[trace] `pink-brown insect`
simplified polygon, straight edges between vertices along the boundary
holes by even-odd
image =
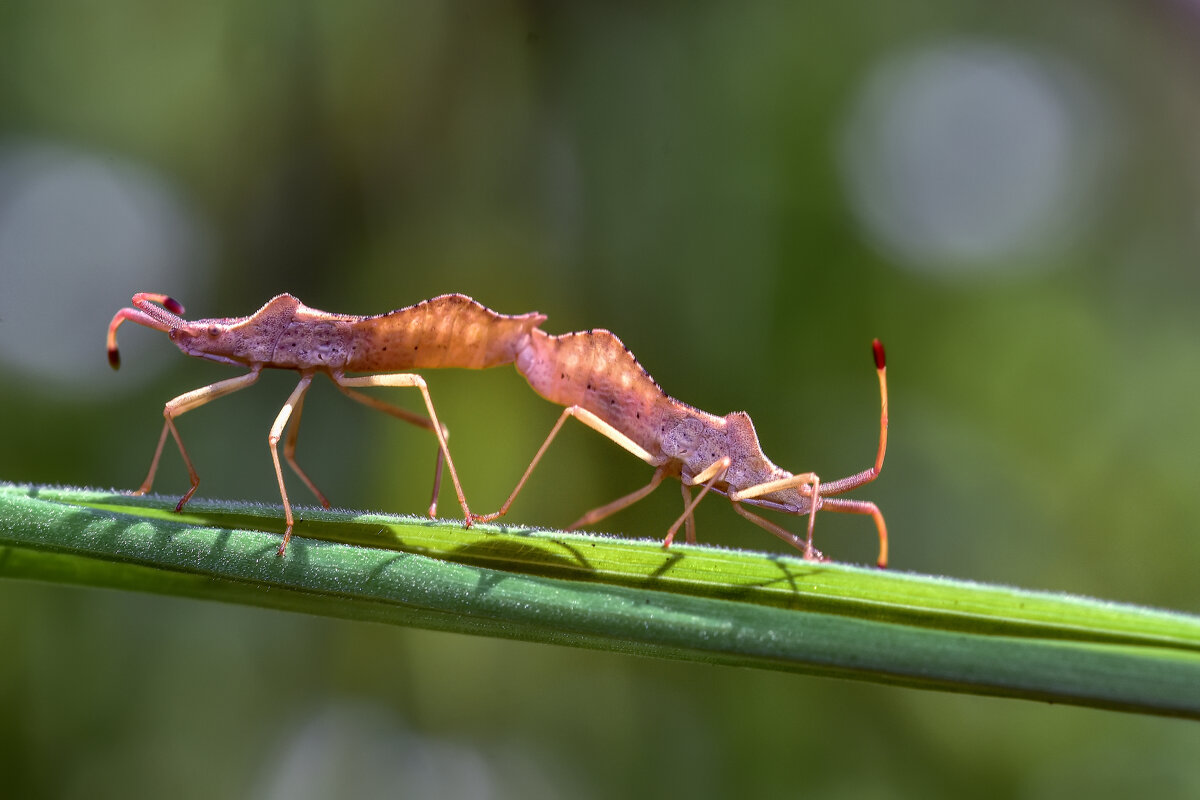
[[[461,294],[445,295],[379,316],[339,315],[311,309],[289,294],[278,295],[249,317],[182,320],[183,307],[167,295],[140,293],[132,297],[133,308],[120,309],[109,325],[107,344],[110,365],[119,367],[116,329],[126,320],[165,332],[184,354],[248,368],[250,372],[188,392],[166,402],[163,413],[165,422],[146,478],[134,494],[145,494],[151,488],[168,432],[175,438],[192,483],[175,508],[180,511],[196,491],[199,480],[173,420],[180,415],[254,383],[264,367],[299,371],[300,380],[270,428],[268,442],[285,511],[286,529],[278,554],[284,554],[295,523],[280,464],[277,444],[291,421],[284,449],[285,460],[327,509],[329,502],[293,458],[305,393],[317,373],[325,373],[342,392],[356,401],[434,432],[439,446],[430,516],[435,516],[442,458],[449,470],[468,527],[473,519],[447,446],[447,431],[439,422],[424,379],[405,370],[441,367],[485,368],[514,361],[517,342],[546,318],[536,313],[514,316],[499,315]],[[421,392],[429,417],[423,417],[354,390],[372,386],[415,387]],[[346,372],[393,373],[347,377]]]
[[[878,339],[872,343],[881,396],[880,437],[874,466],[849,477],[825,483],[813,472],[792,474],[772,463],[763,452],[748,413],[737,412],[721,417],[696,409],[667,395],[614,334],[604,329],[555,336],[530,326],[516,347],[515,366],[537,393],[554,403],[567,406],[504,504],[493,514],[472,516],[477,521],[491,521],[505,514],[568,417],[576,418],[656,468],[648,485],[583,515],[570,529],[591,524],[648,496],[666,476],[680,477],[685,507],[663,541],[669,547],[681,524],[686,523],[686,539],[695,542],[693,511],[706,492],[713,491],[728,497],[737,513],[803,551],[807,559],[821,558],[812,543],[816,511],[821,509],[872,516],[879,535],[878,565],[885,568],[888,558],[887,531],[882,515],[875,503],[834,497],[875,480],[882,467],[886,449],[888,413],[885,354]],[[809,518],[806,538],[800,537],[746,509],[745,504]],[[702,486],[694,500],[688,487]]]

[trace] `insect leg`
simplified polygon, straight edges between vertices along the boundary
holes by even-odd
[[[317,498],[323,507],[330,508],[330,504],[323,494],[295,460],[295,449],[305,396],[305,392],[301,392],[294,405],[286,439],[284,447],[284,456],[290,467],[301,479]]]
[[[302,405],[304,396],[313,379],[312,373],[305,373],[280,411],[270,430],[268,442],[280,490],[285,513],[286,528],[283,540],[277,551],[279,556],[283,556],[291,536],[294,525],[294,518],[283,477],[278,452],[278,445],[283,429],[288,422],[293,412],[298,410]],[[297,472],[303,477],[303,473],[297,468]]]
[[[823,509],[836,512],[869,515],[873,518],[878,530],[880,545],[877,565],[881,568],[886,568],[888,563],[888,541],[886,525],[881,512],[873,502],[840,498],[823,497],[821,501]]]
[[[683,513],[670,527],[663,543],[663,547],[667,548],[671,545],[680,525],[686,520],[691,520],[695,508],[716,482],[724,477],[730,466],[731,462],[730,458],[726,456],[693,477],[688,482],[692,485],[704,484],[699,494],[686,505]]]
[[[822,554],[803,539],[778,525],[746,509],[739,503],[734,502],[732,506],[735,512],[783,540],[789,544],[804,552],[804,557],[809,560],[826,560]]]
[[[421,392],[442,454],[451,476],[457,496],[464,513],[464,523],[468,528],[476,518],[471,514],[446,442],[445,429],[438,420],[425,380],[421,376],[414,374],[384,374],[356,377],[348,377],[335,373],[331,375],[338,386],[349,388],[385,386],[398,387],[415,387]]]
[[[686,541],[690,544],[696,544],[696,528],[693,514],[686,514],[685,529],[685,535]],[[692,496],[689,488],[687,484],[681,481],[680,486],[684,502],[685,509],[691,505]]]
[[[735,509],[744,516],[755,519],[758,524],[808,552],[811,548],[814,516],[816,509],[868,515],[872,516],[877,526],[880,544],[879,555],[877,561],[878,566],[886,568],[888,560],[888,543],[886,526],[879,508],[872,502],[830,497],[828,483],[822,484],[814,473],[806,473],[783,479],[753,486],[745,490],[727,493]],[[767,527],[770,523],[744,511],[739,501],[752,498],[792,486],[798,487],[809,500],[807,510],[809,517],[808,537],[803,546],[797,544],[798,538],[780,528]],[[805,508],[799,508],[797,513],[805,513]]]
[[[572,416],[613,441],[639,458],[656,467],[661,465],[662,460],[655,457],[628,437],[590,411],[579,406],[568,406],[562,413],[549,434],[531,461],[525,472],[508,498],[497,512],[485,515],[474,515],[476,521],[489,522],[506,514],[510,506],[525,484],[534,468],[540,460],[568,417]]]
[[[334,383],[346,396],[369,407],[390,415],[432,432],[434,428],[433,422],[428,418],[410,411],[341,385]],[[442,451],[439,445],[435,461],[435,472],[433,490],[428,513],[430,517],[436,516],[437,502],[441,484],[443,461]],[[441,430],[444,439],[449,440],[449,429],[443,424]]]
[[[642,499],[653,491],[662,481],[666,473],[665,467],[659,467],[654,473],[649,483],[645,486],[611,502],[588,512],[565,530],[571,531],[587,525],[593,524]]]
[[[131,494],[144,495],[150,491],[159,463],[168,432],[172,434],[176,442],[188,472],[191,484],[189,489],[177,503],[176,512],[181,511],[198,487],[199,479],[185,448],[174,422],[174,418],[216,399],[253,384],[259,377],[261,366],[255,366],[248,374],[220,381],[175,397],[165,404],[163,413],[165,421],[147,476],[139,488]]]
[[[766,482],[728,493],[729,498],[736,506],[740,500],[753,498],[776,491],[798,487],[802,494],[811,499],[808,508],[807,542],[804,549],[808,552],[812,549],[812,542],[815,526],[815,513],[821,506],[821,479],[814,472],[796,474],[786,478]]]

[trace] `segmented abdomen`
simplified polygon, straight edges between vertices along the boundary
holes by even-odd
[[[666,395],[615,334],[603,329],[552,336],[540,330],[532,330],[525,344],[517,354],[516,367],[538,394],[551,402],[565,406],[578,405],[591,411],[655,455],[661,454],[660,442],[663,434],[685,414],[687,407]]]
[[[500,314],[461,294],[450,294],[433,298],[408,307],[377,316],[364,318],[352,324],[351,352],[346,367],[347,371],[392,371],[408,369],[450,367],[480,369],[512,362],[523,339],[544,320],[545,316],[535,312],[513,316]]]

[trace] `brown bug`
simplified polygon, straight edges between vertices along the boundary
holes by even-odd
[[[179,512],[196,491],[199,480],[174,422],[175,417],[255,383],[264,367],[299,371],[301,378],[272,425],[268,440],[286,516],[286,531],[278,552],[284,554],[295,522],[280,466],[278,444],[284,428],[291,422],[284,448],[285,460],[327,509],[329,502],[293,458],[304,397],[316,373],[325,373],[344,394],[359,402],[434,432],[439,447],[430,517],[435,514],[443,458],[449,470],[468,527],[473,520],[446,443],[447,431],[439,422],[424,378],[403,370],[440,367],[484,368],[511,362],[522,337],[546,318],[536,312],[515,317],[497,314],[462,294],[445,295],[379,316],[357,316],[332,314],[307,307],[290,294],[279,294],[251,316],[187,321],[177,316],[185,311],[176,300],[161,294],[138,293],[132,297],[133,308],[120,309],[109,325],[107,344],[110,365],[119,368],[116,329],[126,320],[165,332],[184,354],[248,368],[250,372],[188,392],[167,402],[163,412],[165,423],[147,476],[135,494],[145,494],[151,488],[168,432],[175,438],[192,484],[175,506]],[[356,388],[377,386],[414,387],[421,392],[428,414],[427,418],[358,392]],[[394,373],[346,377],[346,372]]]
[[[879,339],[872,342],[881,395],[880,437],[874,466],[852,476],[825,483],[813,472],[793,474],[775,465],[763,453],[750,416],[743,411],[715,417],[667,395],[616,336],[604,329],[555,336],[530,327],[517,347],[515,365],[537,393],[554,403],[567,406],[506,501],[496,513],[472,516],[477,521],[491,521],[505,514],[568,417],[574,417],[656,468],[648,485],[583,515],[570,529],[592,524],[650,494],[666,476],[680,477],[685,507],[663,541],[669,548],[680,525],[686,523],[686,540],[695,542],[693,509],[710,490],[728,497],[739,514],[803,551],[807,559],[822,557],[811,545],[817,509],[869,515],[875,520],[879,538],[878,566],[886,567],[888,556],[886,525],[877,506],[872,502],[834,497],[875,480],[882,467],[886,449],[888,415],[885,354]],[[746,504],[809,518],[806,538],[802,538],[744,508]],[[693,499],[688,487],[701,485],[699,494]]]

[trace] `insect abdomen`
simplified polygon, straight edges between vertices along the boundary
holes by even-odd
[[[596,330],[552,336],[540,330],[532,330],[526,344],[517,354],[516,367],[538,394],[551,402],[565,406],[577,405],[587,409],[652,451],[658,419],[665,411],[664,399],[670,400],[618,338],[608,330]]]
[[[392,371],[408,369],[454,367],[480,369],[512,362],[522,339],[546,318],[537,312],[516,316],[502,315],[461,294],[441,296],[379,316],[365,318],[354,323],[350,357],[346,369],[350,371]]]

